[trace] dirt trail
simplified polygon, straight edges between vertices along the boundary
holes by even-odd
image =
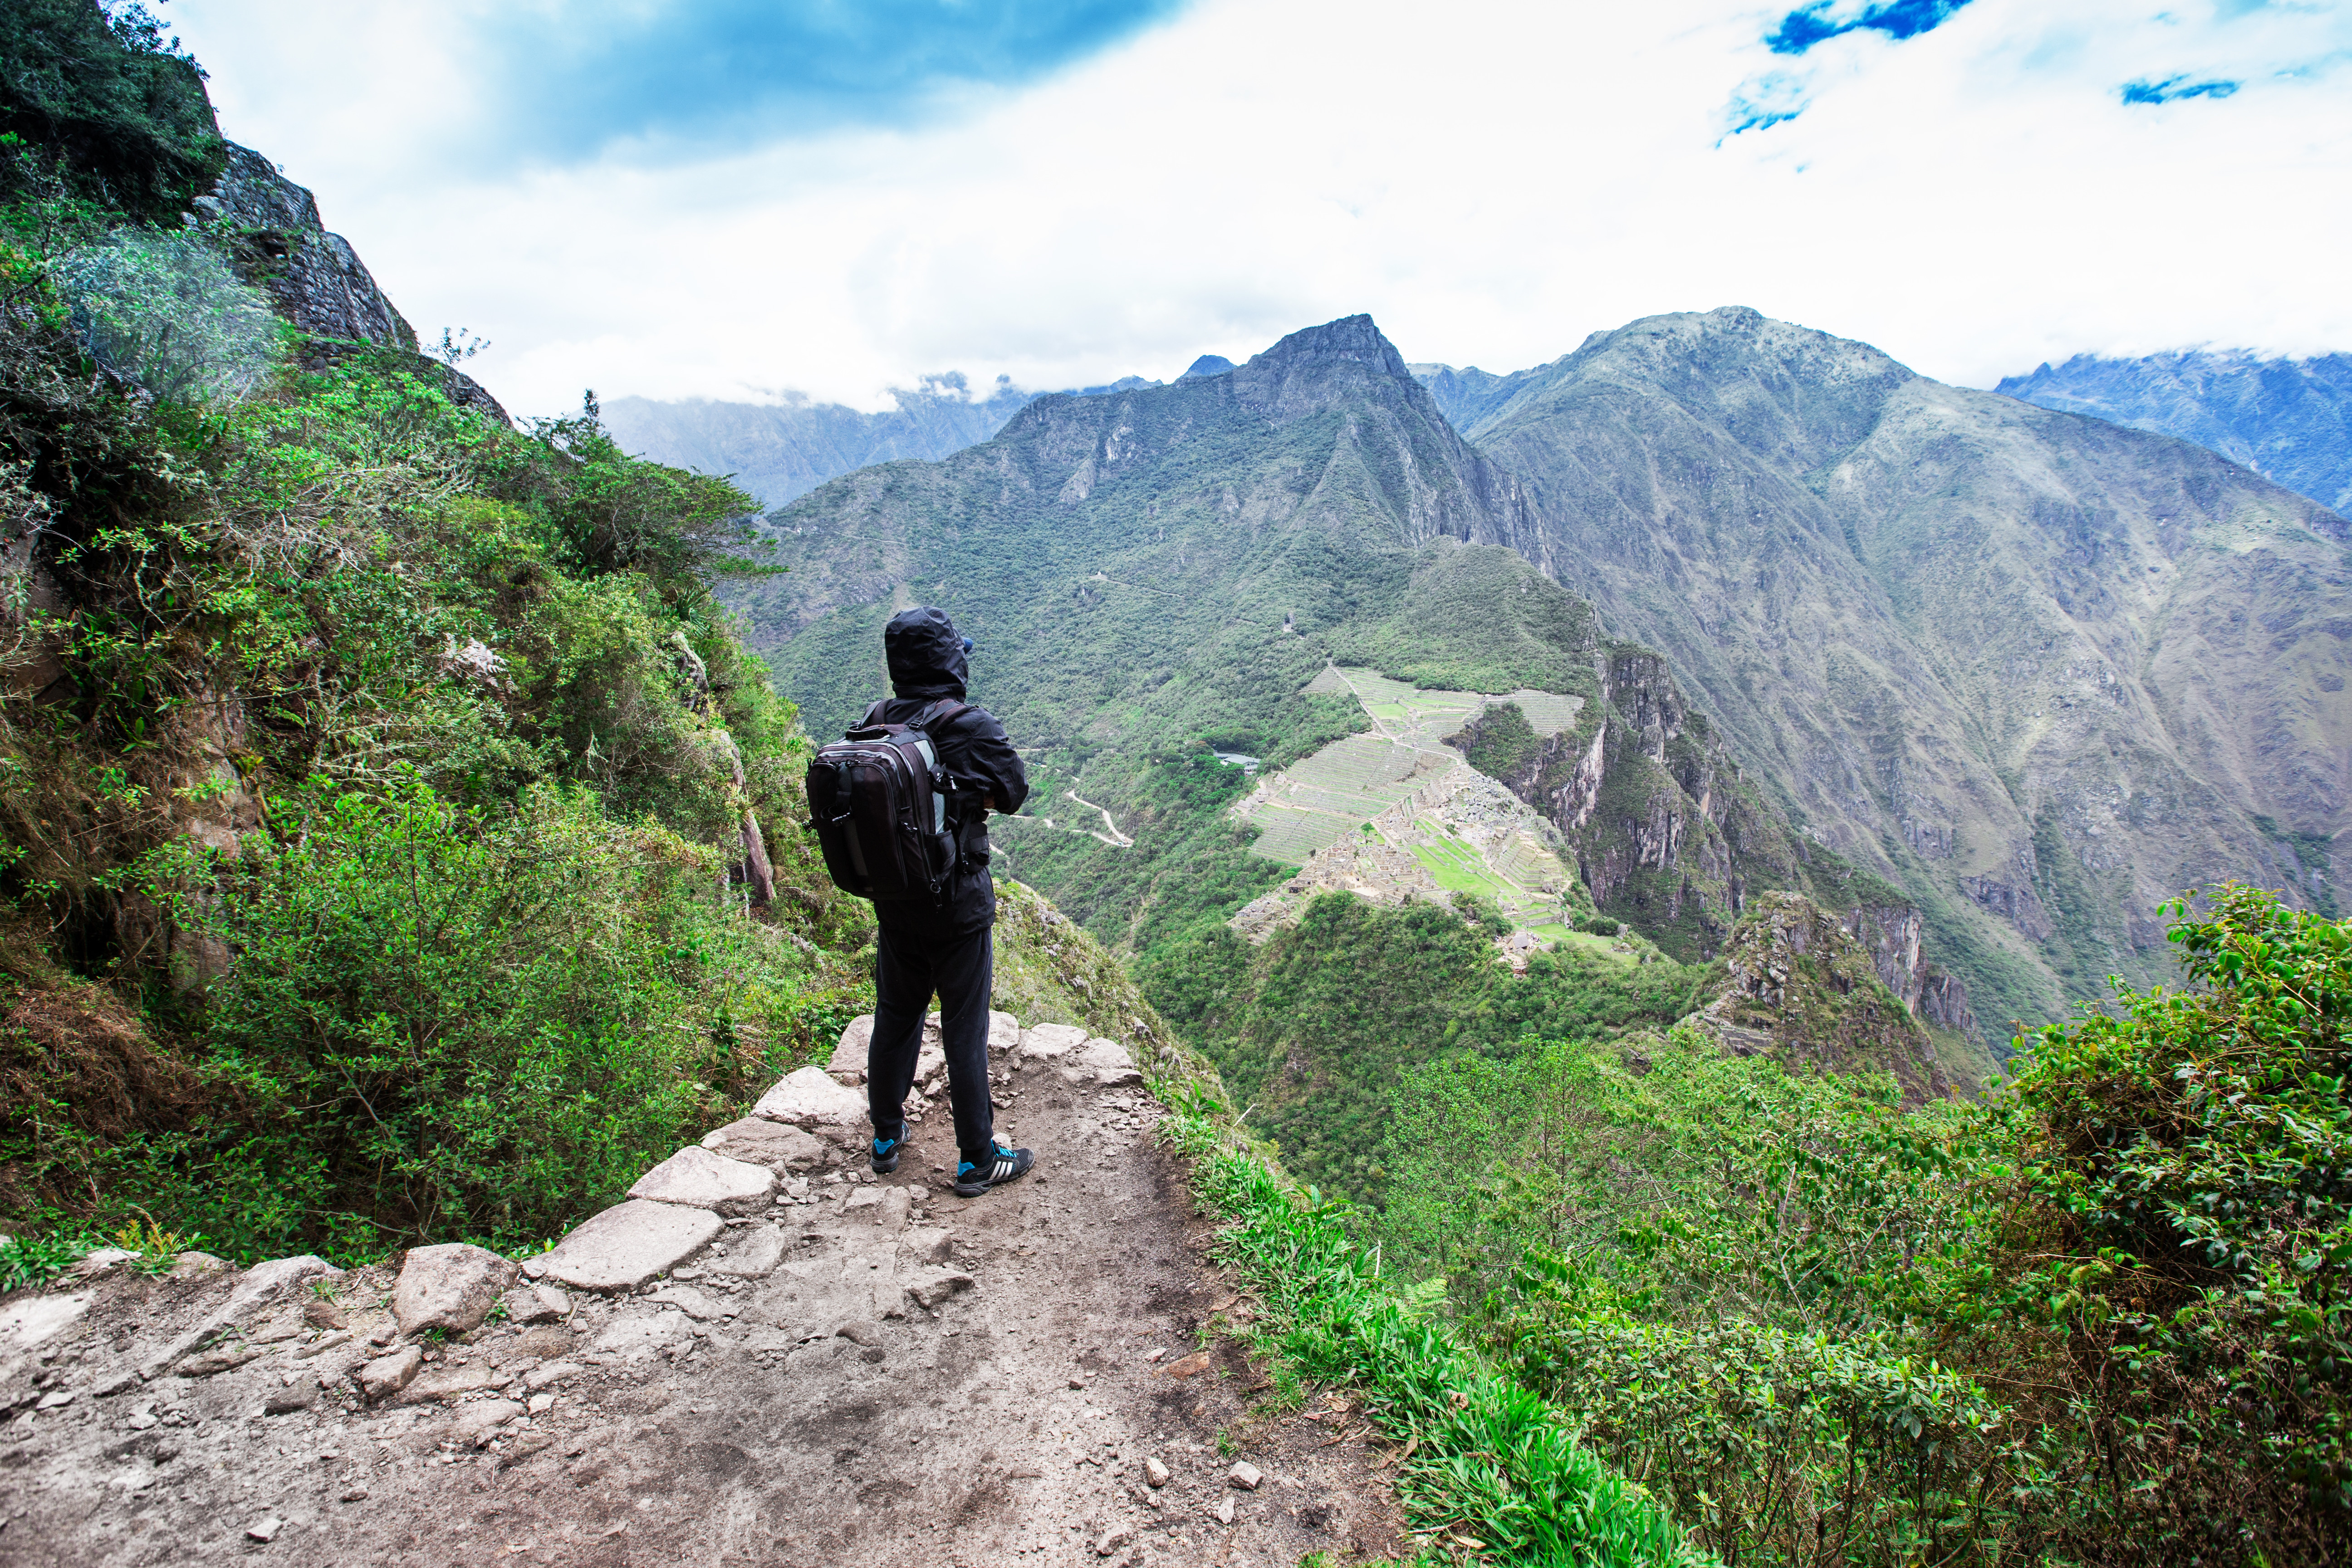
[[[1176,1162],[1150,1141],[1160,1108],[1132,1079],[1013,1049],[1000,1053],[1000,1135],[1039,1151],[1034,1175],[970,1204],[944,1191],[953,1144],[943,1111],[914,1130],[911,1153],[893,1177],[865,1180],[861,1128],[820,1126],[770,1167],[791,1182],[664,1279],[611,1295],[568,1289],[568,1314],[529,1326],[497,1321],[439,1346],[414,1383],[369,1405],[353,1386],[359,1365],[394,1348],[389,1268],[299,1280],[288,1264],[147,1279],[116,1266],[78,1288],[0,1300],[0,1563],[122,1565],[251,1556],[306,1564],[424,1563],[1290,1564],[1318,1550],[1340,1561],[1398,1552],[1400,1522],[1363,1425],[1325,1400],[1279,1420],[1249,1417],[1264,1380],[1218,1325],[1249,1311],[1201,1260],[1208,1239]],[[1237,1459],[1265,1474],[1254,1491],[1228,1479]],[[184,1348],[205,1322],[234,1325],[208,1346]],[[507,1301],[548,1310],[527,1282]]]

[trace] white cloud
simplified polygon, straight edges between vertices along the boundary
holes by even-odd
[[[1644,313],[1737,303],[1874,342],[1927,373],[1973,385],[2081,350],[2136,353],[2205,341],[2289,352],[2352,347],[2352,300],[2339,281],[2352,226],[2352,103],[2339,87],[2352,22],[2342,5],[2188,7],[2153,19],[2137,4],[1977,0],[1932,34],[1900,43],[1858,34],[1821,45],[1793,68],[1760,46],[1778,13],[1687,0],[1629,6],[1221,0],[1035,89],[973,98],[965,114],[914,132],[846,132],[646,167],[617,161],[483,174],[465,145],[499,87],[466,49],[476,5],[330,9],[283,0],[176,0],[173,17],[213,73],[225,126],[305,181],[425,336],[464,323],[495,342],[473,367],[516,408],[551,412],[599,393],[742,397],[778,385],[877,406],[883,387],[949,367],[1046,387],[1176,373],[1202,351],[1243,358],[1290,329],[1368,310],[1409,357],[1514,370]],[[1796,120],[1721,141],[1734,93],[1772,68],[1802,70],[1806,108]],[[2235,97],[2126,108],[2121,84],[2182,74],[2244,80]]]

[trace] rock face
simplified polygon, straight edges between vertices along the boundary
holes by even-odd
[[[414,1335],[436,1328],[454,1335],[478,1327],[519,1274],[514,1262],[480,1247],[464,1244],[445,1244],[414,1248],[407,1252],[394,1293],[394,1310],[403,1335]]]
[[[633,1289],[688,1259],[725,1230],[725,1221],[708,1210],[633,1198],[593,1217],[545,1254],[525,1262],[524,1268],[535,1276],[593,1290]]]
[[[700,1207],[727,1216],[749,1214],[764,1207],[776,1188],[776,1177],[763,1165],[730,1158],[698,1146],[683,1149],[646,1173],[629,1190],[629,1197]]]
[[[229,142],[226,167],[210,192],[192,203],[196,214],[224,226],[248,279],[270,296],[278,312],[301,331],[324,342],[311,352],[332,356],[331,343],[375,344],[416,353],[420,346],[415,331],[396,310],[346,239],[325,230],[312,193],[285,178],[263,154]],[[454,402],[511,424],[505,411],[479,384],[439,362],[419,358],[413,369],[439,384]]]
[[[1799,893],[1766,892],[1734,929],[1725,953],[1722,993],[1694,1019],[1733,1054],[1773,1053],[1793,1070],[1813,1068],[1842,1072],[1880,1069],[1893,1074],[1912,1104],[1951,1094],[1956,1087],[1938,1058],[1934,1043],[1897,994],[1880,983],[1873,953],[1845,926]]]

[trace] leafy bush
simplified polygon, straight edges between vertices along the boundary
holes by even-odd
[[[198,68],[142,5],[91,0],[14,0],[0,12],[0,132],[52,151],[79,192],[119,212],[152,220],[166,218],[216,177],[226,158]],[[0,189],[14,171],[0,166]]]
[[[1594,915],[1578,921],[1575,929],[1580,931],[1613,939],[1622,933],[1623,926],[1620,921],[1603,916]]]
[[[205,1029],[205,1070],[220,1089],[249,1107],[238,1163],[274,1195],[265,1208],[216,1215],[192,1195],[182,1219],[264,1251],[317,1242],[351,1256],[456,1235],[515,1245],[556,1231],[583,1206],[614,1200],[630,1181],[784,1065],[744,1046],[762,1032],[743,1027],[787,1011],[799,997],[763,929],[732,918],[713,894],[716,854],[652,826],[617,823],[589,795],[535,788],[508,818],[462,811],[416,782],[383,798],[349,792],[277,803],[284,840],[256,844],[215,879],[186,876],[176,888],[181,921],[226,949]]]
[[[68,253],[52,269],[57,289],[69,303],[71,327],[78,340],[99,366],[158,397],[192,403],[245,395],[258,387],[272,369],[280,326],[265,298],[241,281],[224,258],[197,232],[123,229],[100,245]]]

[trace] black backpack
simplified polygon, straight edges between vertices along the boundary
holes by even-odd
[[[952,718],[969,705],[941,698],[902,724],[873,722],[883,703],[869,708],[864,722],[819,750],[807,769],[806,784],[813,821],[829,873],[841,889],[867,900],[943,900],[959,863],[959,816],[952,803],[956,784],[942,769],[927,728]]]

